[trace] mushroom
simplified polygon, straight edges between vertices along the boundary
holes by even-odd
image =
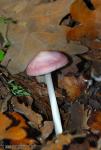
[[[56,99],[54,88],[51,76],[51,72],[52,72],[62,67],[68,63],[68,60],[66,56],[62,53],[55,51],[44,51],[42,52],[41,52],[33,59],[32,60],[28,65],[26,70],[27,74],[27,75],[31,76],[35,76],[44,75],[45,77],[46,82],[48,90],[48,91],[50,102],[52,114],[55,130],[56,135],[57,135],[63,132],[62,125],[60,115],[57,102]]]

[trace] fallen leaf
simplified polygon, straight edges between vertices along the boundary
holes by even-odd
[[[67,94],[69,98],[68,100],[72,102],[76,100],[80,95],[83,91],[84,92],[85,87],[86,89],[86,84],[83,77],[82,76],[78,77],[78,78],[72,75],[73,76],[64,76],[62,80],[58,82],[61,82],[59,83],[61,88],[65,89]]]
[[[40,128],[39,127],[42,123],[43,118],[42,117],[41,115],[35,112],[31,109],[31,106],[25,106],[25,104],[21,104],[16,100],[18,99],[12,99],[12,102],[14,106],[14,110],[22,113],[28,118],[32,125],[33,124],[36,128]]]
[[[87,124],[88,122],[88,125],[92,131],[95,130],[96,131],[100,131],[101,133],[101,112],[99,111],[95,111],[97,112],[92,112],[90,116],[90,119],[89,117]]]
[[[73,56],[72,58],[72,62],[70,66],[66,66],[60,70],[62,74],[66,76],[66,75],[71,74],[75,74],[79,71],[78,70],[77,64],[81,62],[81,59],[78,57],[77,56]]]
[[[40,128],[42,136],[41,134],[41,138],[44,140],[48,138],[51,134],[53,131],[53,122],[51,121],[44,121],[44,125]]]
[[[44,147],[44,148],[41,149],[44,150],[51,150],[49,149],[54,150],[62,150],[63,145],[67,144],[67,145],[71,142],[72,138],[72,136],[68,134],[66,135],[61,135],[63,134],[59,135],[53,142],[51,142]]]
[[[23,150],[27,149],[25,150],[31,150],[30,144],[31,145],[33,145],[33,148],[37,143],[38,145],[38,141],[36,139],[37,134],[38,135],[37,130],[28,126],[26,119],[20,114],[16,112],[8,112],[4,113],[0,113],[0,126],[1,124],[0,133],[0,140],[5,140],[5,139],[9,141],[9,142],[6,146],[6,143],[3,144],[5,144],[5,148],[13,149],[14,150],[18,149],[18,148]],[[33,137],[30,135],[31,133],[33,136]]]
[[[26,68],[26,67],[32,58],[36,56],[40,51],[51,50],[56,50],[64,52],[67,54],[75,54],[87,52],[88,48],[84,46],[79,43],[67,43],[67,40],[66,35],[68,30],[68,26],[59,25],[60,22],[63,17],[69,13],[70,13],[70,6],[74,0],[68,1],[70,0],[59,0],[47,3],[43,3],[36,5],[32,3],[34,3],[33,1],[29,2],[26,0],[24,1],[20,1],[22,2],[16,1],[15,3],[11,2],[9,5],[0,0],[0,8],[3,15],[9,17],[13,18],[18,21],[17,22],[16,24],[10,24],[9,27],[8,33],[8,37],[11,42],[11,46],[7,53],[2,65],[7,66],[8,70],[13,74],[20,73],[18,72],[23,72]]]
[[[70,115],[71,113],[69,128],[71,132],[75,132],[75,131],[79,133],[81,131],[82,131],[84,116],[84,105],[83,105],[78,102],[74,102],[71,107],[70,110]]]
[[[8,113],[8,116],[2,113],[0,113],[0,127],[1,125],[0,132],[0,138],[1,140],[6,138],[7,139],[16,140],[20,140],[25,138],[27,134],[26,135],[26,131],[22,128],[27,128],[27,126],[24,119],[17,113],[13,112],[14,113]],[[18,121],[18,125],[11,127],[9,127],[13,124],[12,119],[11,119],[7,116],[13,117],[15,120],[17,124]]]
[[[49,149],[54,150],[68,150],[66,149],[71,150],[97,150],[97,141],[98,139],[96,135],[91,134],[85,135],[86,134],[75,135],[63,134],[65,135],[60,135],[54,140],[48,143],[47,144],[42,150],[51,150]]]
[[[70,27],[70,29],[67,33],[67,39],[71,41],[72,40],[81,42],[81,43],[89,48],[89,51],[85,52],[87,53],[82,54],[82,58],[83,57],[86,59],[96,63],[98,62],[99,64],[99,61],[101,66],[101,39],[101,10],[101,1],[99,0],[95,1],[97,0],[87,1],[75,0],[72,4],[70,10],[70,14],[72,21],[77,22],[79,23],[74,25],[73,27]],[[97,67],[93,68],[96,69]],[[83,13],[80,13],[81,12]]]
[[[87,4],[83,1],[79,0],[75,0],[71,6],[70,11],[71,17],[73,20],[78,22],[79,23],[78,25],[74,25],[73,29],[72,27],[71,29],[68,33],[68,34],[67,38],[73,40],[81,40],[82,38],[95,40],[97,38],[95,37],[100,37],[101,35],[101,10],[100,12],[101,7],[101,5],[100,7],[101,2],[100,0],[96,1],[97,0],[90,1],[94,7],[94,9],[92,10],[87,7]],[[80,13],[81,12],[83,13]]]
[[[24,139],[16,141],[16,140],[10,142],[13,144],[19,144],[19,145],[23,143],[23,144],[27,145],[28,143],[29,145],[33,144],[34,141],[34,144],[37,143],[34,139],[26,138],[24,138]]]

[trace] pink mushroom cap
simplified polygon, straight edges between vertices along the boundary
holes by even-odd
[[[68,59],[67,58],[63,53],[55,51],[45,51],[41,52],[34,58],[32,60],[28,65],[26,70],[27,74],[27,75],[32,76],[36,76],[46,74],[56,70],[64,66],[68,63]]]

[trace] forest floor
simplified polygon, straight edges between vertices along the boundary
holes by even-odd
[[[29,2],[28,0],[18,1],[19,0],[11,1],[5,0],[0,0],[0,14],[1,12],[0,21],[0,150],[101,150],[101,81],[97,82],[91,75],[94,69],[101,72],[96,65],[101,66],[101,25],[100,21],[101,15],[100,0],[95,1],[85,0],[80,1],[70,0],[68,2],[65,0],[33,0]],[[29,77],[24,70],[32,58],[34,58],[37,54],[44,50],[57,50],[66,54],[69,64],[64,68],[53,73],[52,74],[53,82],[57,101],[60,113],[63,130],[63,134],[56,135],[52,116],[50,104],[47,87],[43,76],[39,77]],[[69,55],[71,59],[69,61]]]
[[[12,149],[33,149],[38,150],[36,149],[51,150],[72,150],[76,149],[81,150],[96,150],[100,146],[100,142],[101,120],[100,122],[101,114],[101,83],[93,81],[93,79],[89,79],[89,82],[86,82],[86,79],[83,77],[82,72],[79,76],[73,75],[68,75],[60,77],[56,78],[53,73],[53,78],[57,100],[61,116],[64,133],[57,136],[55,135],[53,121],[52,123],[52,118],[48,95],[47,88],[44,82],[38,82],[35,77],[28,77],[25,72],[21,73],[17,75],[11,75],[7,70],[7,69],[1,66],[0,69],[0,111],[1,109],[0,118],[0,122],[1,126],[0,131],[1,149],[5,148]],[[89,84],[91,81],[91,85],[87,85]]]

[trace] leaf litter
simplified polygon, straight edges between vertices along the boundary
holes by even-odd
[[[0,64],[0,149],[23,150],[72,150],[101,150],[101,120],[100,122],[101,114],[101,83],[93,79],[91,75],[92,70],[95,70],[96,66],[100,66],[100,39],[100,28],[98,19],[100,18],[100,1],[96,2],[95,0],[93,2],[89,1],[89,3],[86,1],[74,0],[72,6],[70,1],[68,1],[68,9],[64,9],[65,0],[62,2],[59,0],[54,1],[42,0],[31,1],[27,8],[28,1],[14,2],[11,0],[8,6],[6,0],[1,0],[1,9],[0,11],[2,15],[0,18],[0,23],[6,24],[10,22],[11,26],[9,30],[9,37],[11,44],[9,48],[8,43],[5,44],[5,38],[7,42],[6,31],[6,27],[2,25],[0,33],[0,49],[4,51],[7,55],[4,57],[1,52],[0,59],[1,62],[4,58],[4,62]],[[37,40],[40,36],[39,43],[42,37],[45,41],[43,41],[41,46],[43,46],[41,50],[44,48],[59,48],[59,51],[62,51],[70,55],[70,64],[61,70],[59,70],[53,74],[56,95],[59,107],[64,132],[57,136],[55,135],[51,112],[46,85],[43,80],[40,82],[34,77],[28,77],[24,71],[25,67],[32,55],[33,49],[32,51],[33,43],[31,46],[25,44],[23,48],[22,44],[20,49],[17,44],[23,42],[22,36],[18,34],[18,31],[24,31],[21,33],[27,33],[27,38],[31,37],[31,42],[33,40],[30,29],[38,32],[33,34]],[[46,19],[44,23],[44,13],[43,8],[52,10],[48,12],[51,17],[50,21]],[[22,63],[22,51],[29,52],[28,47],[31,47],[30,55],[24,59]],[[15,19],[21,20],[15,27],[13,21],[9,16],[9,15]],[[22,50],[20,55],[14,60],[16,52],[14,50]],[[84,9],[84,16],[78,13],[78,5],[80,10]],[[34,19],[37,28],[33,29],[31,24]],[[34,56],[40,51],[37,43]],[[59,6],[58,11],[55,15],[53,11],[56,10],[54,6]],[[57,25],[57,21],[61,21],[61,28]],[[18,59],[22,64],[21,69],[18,65]],[[8,58],[13,58],[9,66]],[[64,16],[70,12],[69,19]],[[48,36],[48,45],[44,45],[46,41]],[[29,20],[26,16],[31,13]],[[94,21],[93,15],[98,17]],[[24,17],[21,12],[26,12]],[[33,11],[31,6],[33,3],[34,10]],[[42,14],[38,15],[39,9]],[[60,40],[56,37],[61,35]],[[54,28],[49,28],[52,24]],[[12,29],[16,29],[14,34]],[[3,15],[7,15],[7,17],[2,17]],[[25,23],[27,22],[31,23],[29,25]],[[40,26],[39,21],[40,21],[42,26]],[[34,11],[36,14],[32,15]],[[94,40],[96,36],[98,39]],[[98,27],[97,31],[94,30]],[[61,41],[60,45],[57,44]],[[81,22],[82,26],[79,26]],[[53,36],[55,40],[52,40]],[[2,64],[6,64],[3,67]],[[5,8],[7,8],[5,13]],[[95,9],[99,11],[94,11]],[[49,34],[53,32],[53,34]]]

